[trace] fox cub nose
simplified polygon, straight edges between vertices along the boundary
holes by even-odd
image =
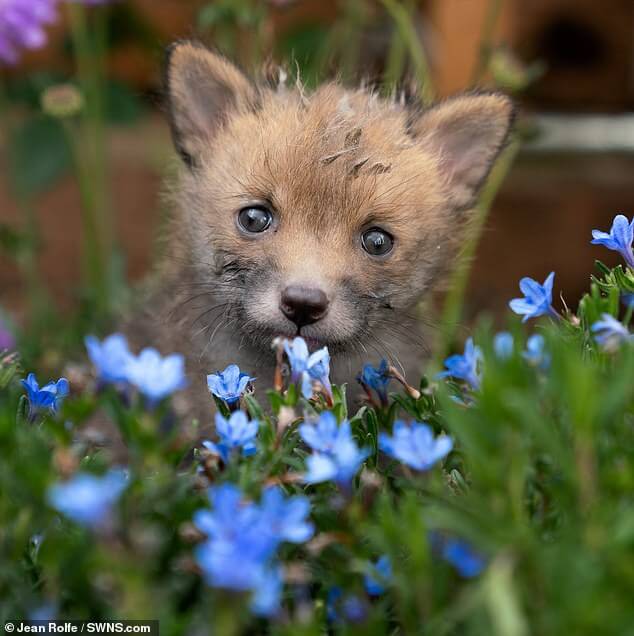
[[[321,289],[303,287],[294,285],[290,285],[282,292],[281,296],[280,307],[285,316],[299,327],[305,326],[316,322],[325,316],[328,310],[329,301],[326,295]]]

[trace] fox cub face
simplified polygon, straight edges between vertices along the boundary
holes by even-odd
[[[386,99],[364,90],[348,90],[331,82],[306,95],[301,88],[253,84],[232,64],[195,43],[184,42],[171,47],[166,70],[170,117],[175,145],[186,165],[177,193],[184,221],[186,249],[197,280],[213,289],[214,301],[225,307],[225,318],[240,337],[256,346],[269,348],[272,337],[301,335],[313,344],[341,351],[372,340],[374,334],[398,320],[399,312],[410,309],[445,273],[461,241],[476,194],[508,136],[513,110],[511,102],[501,94],[463,95],[423,111]]]

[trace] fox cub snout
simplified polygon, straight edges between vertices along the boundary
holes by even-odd
[[[174,249],[168,279],[174,281],[173,293],[164,294],[164,301],[183,316],[175,329],[190,343],[192,358],[210,370],[240,358],[251,375],[272,362],[271,342],[274,337],[302,335],[311,346],[328,346],[332,354],[358,354],[364,359],[417,354],[415,332],[408,327],[414,307],[447,273],[465,232],[476,195],[509,134],[513,112],[511,100],[501,94],[466,94],[426,109],[387,99],[365,89],[350,89],[329,82],[309,93],[298,84],[253,82],[228,61],[193,42],[181,42],[170,47],[166,70],[166,86],[173,141],[184,163],[174,194],[178,211],[172,230]]]

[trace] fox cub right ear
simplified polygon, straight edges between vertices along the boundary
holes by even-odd
[[[175,147],[187,165],[193,167],[199,163],[201,155],[217,129],[227,118],[231,111],[253,109],[257,102],[257,90],[242,72],[226,59],[212,52],[197,42],[185,41],[175,43],[168,48],[165,66],[165,89],[167,93],[171,129]]]

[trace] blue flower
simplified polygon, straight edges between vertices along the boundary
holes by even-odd
[[[329,377],[330,371],[330,357],[326,346],[310,355],[305,340],[299,336],[291,342],[287,340],[283,345],[288,358],[291,369],[291,381],[301,385],[302,394],[307,400],[313,396],[313,384],[317,383],[321,385],[328,395],[333,395]]]
[[[547,370],[550,364],[550,355],[545,350],[545,340],[541,334],[534,334],[527,339],[527,348],[522,354],[525,360],[532,366]]]
[[[89,356],[96,369],[100,381],[110,383],[126,382],[128,379],[127,371],[129,361],[133,358],[124,335],[119,333],[115,333],[107,337],[101,343],[95,336],[87,336],[85,339],[85,345]]]
[[[509,303],[510,308],[516,313],[520,315],[524,315],[523,322],[531,318],[547,315],[558,317],[556,310],[552,307],[552,300],[553,286],[555,273],[551,272],[545,280],[543,285],[528,277],[521,278],[519,286],[521,291],[525,297],[513,299]]]
[[[241,372],[237,365],[231,364],[223,371],[208,375],[207,378],[208,387],[212,394],[230,405],[237,403],[249,383],[256,380],[247,374]]]
[[[252,592],[252,612],[268,616],[277,613],[283,581],[280,568],[274,559],[277,549],[282,541],[301,542],[311,537],[314,529],[306,521],[309,511],[308,501],[302,496],[284,500],[278,488],[264,491],[260,505],[244,501],[242,491],[232,484],[224,484],[208,491],[213,510],[198,510],[194,516],[194,524],[207,536],[207,540],[196,548],[195,555],[198,564],[202,569],[205,580],[210,586],[232,590]]]
[[[435,438],[432,429],[424,423],[415,422],[410,426],[403,421],[397,420],[394,425],[392,438],[384,432],[379,434],[379,446],[382,451],[404,463],[413,469],[423,471],[428,470],[437,462],[447,456],[453,447],[453,440],[445,434]]]
[[[97,527],[107,522],[113,506],[116,502],[125,488],[127,481],[125,472],[119,469],[113,469],[101,477],[87,473],[76,473],[70,481],[53,484],[47,491],[47,500],[52,507],[77,523],[90,527]]]
[[[342,589],[338,586],[333,586],[328,591],[326,602],[326,618],[331,623],[338,623],[342,621],[342,616],[339,614],[342,609],[343,617],[353,623],[359,623],[364,621],[367,616],[367,608],[364,602],[356,596],[352,595],[344,597]]]
[[[634,218],[631,223],[624,215],[619,214],[614,218],[612,226],[609,233],[594,229],[592,232],[593,239],[590,243],[598,245],[602,245],[611,250],[619,252],[623,257],[628,266],[634,269],[634,254],[632,248],[632,244],[634,240]]]
[[[63,400],[69,393],[69,384],[67,379],[61,378],[56,382],[50,382],[41,388],[34,374],[30,373],[27,377],[21,381],[22,385],[26,391],[29,404],[32,415],[42,410],[49,409],[53,414],[57,412]]]
[[[493,346],[495,354],[498,358],[504,360],[509,358],[512,356],[514,348],[514,340],[512,335],[508,332],[499,332],[494,336]]]
[[[263,494],[260,505],[262,513],[262,519],[263,523],[278,541],[287,541],[293,543],[302,543],[311,538],[314,532],[314,526],[307,521],[310,511],[310,503],[307,497],[299,496],[285,498],[280,488],[276,487],[266,488]]]
[[[350,595],[345,598],[342,603],[342,608],[344,616],[347,620],[354,624],[358,624],[364,622],[367,617],[367,604],[356,595]]]
[[[463,380],[469,384],[472,388],[477,390],[480,385],[480,375],[479,364],[482,359],[482,352],[480,347],[474,345],[472,338],[468,338],[465,344],[465,349],[463,355],[457,354],[453,355],[447,358],[444,363],[446,370],[438,374],[438,378],[451,377]]]
[[[229,462],[233,450],[241,449],[244,457],[253,455],[257,451],[255,440],[260,423],[256,420],[249,420],[246,414],[242,411],[234,411],[227,420],[220,413],[216,413],[215,417],[216,431],[220,439],[218,443],[214,443],[210,441],[204,441],[203,446],[212,452],[220,456],[226,464]]]
[[[367,593],[372,596],[377,596],[382,595],[385,591],[385,584],[389,582],[392,576],[392,568],[390,559],[387,555],[383,555],[375,562],[377,563],[371,565],[371,571],[364,578],[364,583]]]
[[[179,354],[171,354],[163,358],[156,349],[146,348],[136,357],[132,356],[128,362],[126,372],[128,380],[134,386],[148,399],[149,403],[153,405],[176,391],[185,387],[187,383],[184,370],[184,357]]]
[[[29,621],[53,621],[57,619],[58,613],[58,609],[57,605],[51,602],[48,602],[33,609],[28,616]]]
[[[615,351],[623,342],[632,341],[634,337],[622,323],[609,314],[603,313],[600,321],[595,322],[590,329],[594,334],[594,338],[604,351]]]
[[[362,372],[356,379],[367,389],[373,389],[379,397],[381,404],[386,405],[388,401],[387,387],[391,379],[388,373],[389,365],[384,358],[377,369],[369,364],[364,365]]]
[[[253,502],[244,502],[241,491],[235,485],[225,484],[210,490],[209,496],[213,506],[212,510],[203,509],[196,512],[193,519],[195,525],[208,536],[207,541],[197,547],[195,554],[197,561],[203,572],[206,582],[213,587],[235,590],[255,590],[264,578],[277,545],[272,535],[263,526],[259,509]]]
[[[307,483],[319,483],[331,480],[345,487],[358,470],[361,464],[370,453],[364,449],[360,450],[352,437],[350,424],[346,419],[338,426],[335,416],[330,412],[322,412],[316,423],[304,423],[299,428],[300,435],[306,444],[315,452],[307,458],[308,471],[304,478]]]
[[[269,617],[276,615],[279,611],[280,599],[283,587],[283,581],[282,568],[278,566],[264,569],[257,583],[254,588],[254,592],[250,607],[253,613],[258,616]]]
[[[450,538],[444,540],[441,550],[442,557],[448,562],[453,565],[461,576],[465,578],[472,578],[478,576],[486,566],[486,561],[484,557],[473,549],[467,542],[459,539]]]

